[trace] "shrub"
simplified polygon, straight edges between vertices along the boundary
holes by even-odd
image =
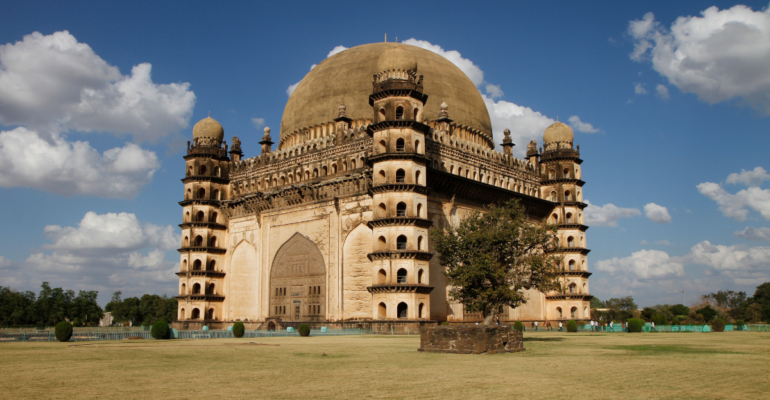
[[[717,311],[710,306],[711,305],[706,305],[706,306],[696,311],[696,314],[702,315],[705,322],[709,322],[717,316]]]
[[[667,319],[665,315],[661,313],[656,313],[652,318],[652,322],[654,322],[656,326],[662,326],[667,324]]]
[[[72,323],[73,327],[80,327],[81,325],[81,324],[78,318],[74,318],[73,322]]]
[[[676,316],[672,321],[672,325],[680,325],[680,321],[681,323],[679,316]]]
[[[300,336],[304,336],[305,337],[309,336],[310,332],[310,329],[308,325],[304,323],[299,325],[298,330]]]
[[[567,332],[577,332],[577,328],[578,328],[576,321],[572,320],[569,320],[566,324]]]
[[[520,321],[515,321],[513,325],[513,329],[517,331],[523,331],[524,329],[523,323]]]
[[[45,324],[43,322],[39,322],[35,325],[35,329],[38,330],[45,330]]]
[[[725,328],[725,322],[723,319],[719,318],[715,318],[711,323],[711,327],[712,331],[717,332],[723,332]]]
[[[62,321],[56,325],[55,330],[55,336],[58,341],[63,342],[69,341],[71,339],[73,332],[73,328],[70,323],[66,321]]]
[[[643,332],[642,331],[642,329],[645,323],[643,320],[637,318],[633,318],[628,320],[628,332],[635,333]]]
[[[245,332],[245,328],[243,323],[239,321],[233,324],[233,328],[232,330],[234,337],[239,338],[243,337]]]
[[[735,324],[736,330],[742,331],[744,328],[744,321],[739,319],[740,320],[737,320]]]
[[[157,321],[152,325],[151,332],[151,336],[155,339],[163,340],[165,339],[169,339],[170,330],[167,322],[163,321]]]

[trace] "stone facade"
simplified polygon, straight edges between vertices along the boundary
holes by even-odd
[[[579,149],[573,148],[572,130],[559,122],[546,130],[542,149],[530,143],[525,160],[514,157],[508,131],[499,153],[488,129],[489,117],[472,83],[449,61],[414,46],[387,43],[360,46],[332,56],[308,74],[301,84],[289,102],[276,148],[269,128],[265,128],[259,156],[244,159],[239,138],[234,136],[228,147],[222,126],[209,116],[195,125],[185,158],[182,240],[179,273],[179,326],[226,325],[239,320],[255,327],[274,317],[287,327],[300,322],[324,324],[414,322],[417,327],[428,321],[477,321],[482,316],[464,312],[462,305],[450,302],[445,275],[431,249],[429,230],[456,226],[469,212],[516,197],[525,207],[532,224],[549,219],[559,224],[559,235],[565,255],[562,291],[547,294],[531,291],[526,306],[505,310],[500,320],[539,321],[590,317],[585,241]],[[362,69],[361,65],[371,65],[367,98],[346,97],[345,87],[358,81],[349,75]],[[322,82],[361,111],[368,104],[368,115],[349,115],[347,106],[306,88],[314,82]],[[328,116],[312,126],[296,127],[298,104],[313,104],[313,113],[328,106]],[[326,63],[359,63],[346,75]],[[441,100],[438,113],[430,115],[427,105]],[[417,75],[423,62],[432,75]],[[458,108],[459,122],[452,119],[452,109]],[[350,54],[367,56],[362,60],[352,60]],[[445,100],[429,97],[440,92]],[[359,86],[349,92],[361,93]],[[440,86],[450,84],[464,89]]]
[[[521,331],[517,331],[508,326],[487,326],[477,325],[475,326],[440,326],[423,328],[420,332],[421,338],[419,351],[466,354],[492,354],[524,351],[523,342],[523,335]]]

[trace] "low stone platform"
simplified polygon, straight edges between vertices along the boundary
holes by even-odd
[[[421,329],[421,338],[419,351],[466,354],[492,354],[523,351],[523,332],[514,330],[509,326],[478,326],[447,326],[425,327]]]

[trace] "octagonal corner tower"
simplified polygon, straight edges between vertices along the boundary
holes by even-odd
[[[362,45],[345,50],[322,61],[305,76],[291,95],[284,110],[280,131],[281,139],[293,132],[331,120],[341,103],[346,105],[348,117],[352,119],[372,118],[372,108],[368,101],[369,96],[372,92],[372,76],[378,69],[378,60],[383,53],[390,48],[397,47],[404,49],[413,55],[418,67],[417,73],[424,76],[424,92],[428,97],[425,107],[426,119],[438,119],[441,103],[446,102],[452,111],[452,118],[457,124],[471,127],[491,135],[492,127],[487,108],[479,92],[466,74],[444,57],[425,49],[407,44],[382,42]]]

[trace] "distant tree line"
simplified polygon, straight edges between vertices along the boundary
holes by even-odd
[[[84,325],[98,325],[99,321],[103,314],[103,310],[96,302],[98,291],[79,291],[77,296],[73,290],[64,290],[60,288],[51,288],[49,282],[42,282],[40,293],[36,296],[34,292],[29,291],[19,292],[7,287],[0,286],[0,325],[5,326],[55,325],[59,322],[66,320],[77,326]]]
[[[134,325],[151,325],[158,321],[172,322],[176,320],[177,312],[177,300],[172,297],[145,294],[140,298],[132,297],[121,299],[122,291],[117,291],[113,295],[110,302],[105,306],[105,311],[111,313],[114,322],[121,323],[130,322]]]
[[[728,322],[743,321],[753,323],[770,322],[770,281],[758,286],[753,296],[748,298],[746,292],[722,291],[703,295],[699,301],[690,307],[679,304],[673,305],[661,304],[645,308],[639,311],[632,297],[613,298],[603,302],[595,297],[591,300],[592,316],[596,319],[606,321],[625,321],[633,317],[641,318],[649,322],[654,322],[659,325],[670,324],[687,324],[708,323],[717,318],[721,318]]]

